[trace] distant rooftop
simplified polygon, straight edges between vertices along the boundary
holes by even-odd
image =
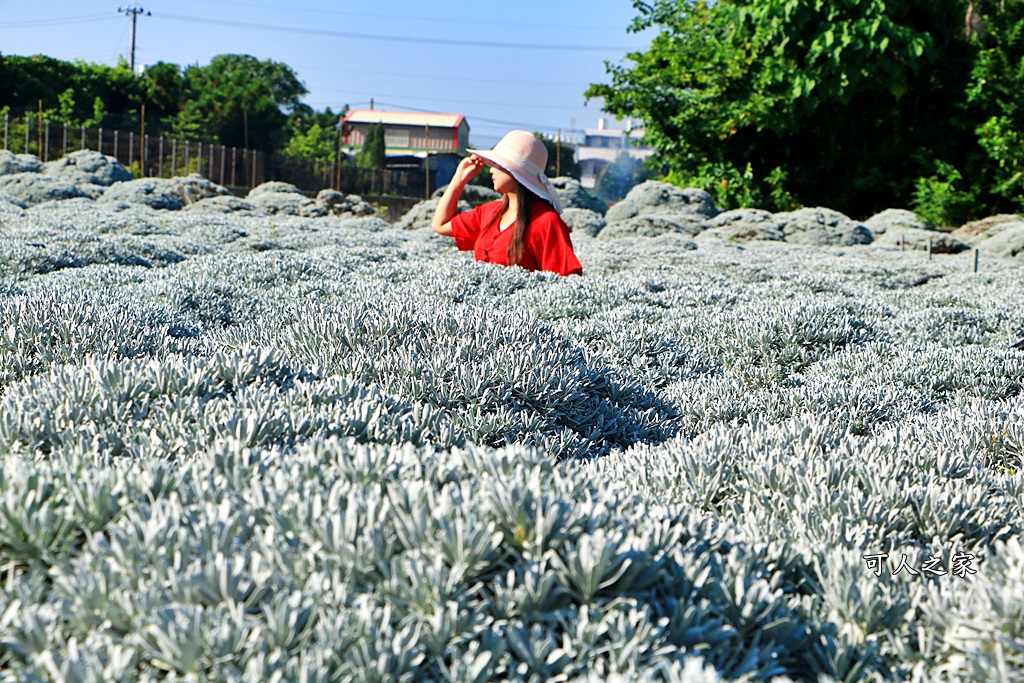
[[[585,135],[615,138],[627,137],[631,139],[641,139],[644,135],[645,128],[634,128],[628,131],[603,128],[588,128],[583,131]]]
[[[448,128],[458,128],[466,118],[461,114],[435,113],[401,112],[382,110],[357,109],[351,111],[345,116],[345,120],[352,123],[382,123],[396,125],[423,126],[427,125]]]

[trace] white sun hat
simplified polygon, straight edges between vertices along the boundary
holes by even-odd
[[[544,173],[548,157],[547,149],[543,142],[527,131],[513,129],[490,151],[469,149],[468,152],[480,156],[488,166],[496,166],[508,172],[524,186],[543,199],[549,201],[557,213],[562,214],[562,208],[559,196]]]

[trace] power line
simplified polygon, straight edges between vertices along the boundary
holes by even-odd
[[[554,126],[539,126],[534,123],[529,123],[510,121],[480,117],[474,115],[471,120],[506,126],[513,126],[519,128],[528,128],[536,130],[543,129],[550,131],[554,131],[558,128]],[[376,104],[401,110],[410,111],[421,113],[440,113],[435,111],[417,108],[391,103],[376,101]]]
[[[295,69],[302,72],[315,71],[335,73],[349,73],[363,75],[397,77],[419,82],[426,80],[432,80],[462,83],[493,83],[495,78],[472,78],[408,72],[390,72],[328,66],[319,66],[304,64],[288,64]],[[539,86],[555,88],[574,88],[579,87],[580,83],[506,79],[502,78],[500,83],[508,85],[528,85],[535,91]],[[190,58],[195,54],[191,52],[177,52],[164,50],[161,54]],[[347,92],[343,90],[327,88],[317,88],[318,91],[341,92]]]
[[[112,20],[112,16],[108,13],[103,14],[89,15],[84,15],[55,19],[30,20],[17,22],[0,22],[0,29],[13,28],[24,28],[43,27],[78,24]]]
[[[492,101],[471,101],[446,98],[437,98],[416,96],[415,100],[426,102],[440,102],[448,104],[505,107],[517,106],[528,109],[545,109],[562,110],[575,107],[581,105],[574,105],[530,104]],[[318,92],[327,92],[352,93],[352,89],[318,88]],[[409,97],[408,92],[404,95],[397,95],[390,93],[369,93],[363,92],[362,94],[378,94],[388,97]]]
[[[233,27],[310,35],[319,35],[328,37],[391,42],[399,42],[474,47],[568,51],[634,51],[635,47],[610,46],[566,45],[514,43],[417,37],[411,36],[396,36],[334,31],[296,27],[277,26],[245,22],[218,20],[159,13],[157,17],[176,21]]]
[[[571,26],[551,24],[546,22],[530,23],[522,22],[469,20],[447,16],[426,16],[394,15],[360,12],[355,12],[348,10],[334,10],[316,9],[305,7],[297,7],[289,3],[286,9],[290,12],[304,12],[335,15],[350,17],[356,16],[392,20],[396,19],[435,22],[449,25],[455,24],[485,26],[517,26],[535,29],[540,27],[576,30],[593,30],[622,32],[623,28],[619,26],[599,26],[575,23]],[[226,0],[206,0],[210,4],[242,6],[248,8],[259,8],[280,10],[285,9],[278,5]]]
[[[185,22],[312,35],[323,35],[328,37],[433,44],[497,48],[571,50],[629,50],[633,48],[605,46],[529,44],[399,36],[335,31],[231,21],[222,21],[189,16],[164,14],[157,12],[156,17]],[[111,20],[111,14],[97,15],[83,15],[54,19],[0,23],[0,28],[46,26]],[[129,51],[130,67],[134,73],[136,52],[135,23],[138,15],[155,16],[151,13],[133,4],[128,7],[122,7],[117,10],[131,19],[132,34]],[[556,126],[540,126],[536,124],[472,116],[473,120],[483,125],[506,126],[554,131]],[[490,79],[471,79],[448,76],[429,75],[424,78],[452,81],[484,81]],[[532,105],[534,109],[556,110],[576,105]],[[432,110],[411,108],[400,105],[384,105],[412,111],[428,112]],[[481,102],[459,101],[461,105],[492,105],[494,102]],[[533,85],[547,85],[554,86],[563,84],[529,82]],[[403,74],[392,74],[376,72],[380,75],[398,76]],[[346,71],[335,67],[327,70],[336,71]]]
[[[122,56],[121,47],[129,30],[130,26],[124,26],[122,29],[114,46],[114,54],[107,60],[111,63],[119,63],[119,60]],[[83,54],[78,56],[84,56]]]
[[[351,69],[336,67],[313,66],[296,64],[294,68],[313,71],[326,71],[340,73],[354,73],[362,75],[370,75],[400,77],[419,82],[425,79],[466,83],[493,83],[495,78],[472,78],[453,76],[444,76],[433,74],[426,74],[373,71],[358,69]],[[523,80],[506,79],[502,78],[501,83],[509,85],[528,85],[534,88],[538,86],[557,87],[561,88],[568,87],[578,87],[578,83]]]

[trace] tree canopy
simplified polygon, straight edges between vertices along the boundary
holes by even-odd
[[[35,111],[40,100],[49,118],[55,119],[62,114],[69,123],[82,123],[94,117],[97,97],[103,104],[104,120],[97,124],[129,127],[133,115],[145,100],[145,84],[134,77],[125,62],[113,67],[82,62],[66,62],[41,55],[28,57],[0,55],[0,107],[9,107],[13,110]]]
[[[315,122],[323,129],[334,125],[336,116],[328,111],[330,123],[316,119],[318,115],[299,101],[307,91],[292,69],[284,64],[247,55],[224,54],[214,57],[208,65],[192,65],[183,69],[176,64],[157,62],[136,77],[124,62],[114,67],[78,62],[66,62],[43,56],[24,57],[0,55],[0,106],[34,113],[40,100],[48,118],[62,120],[73,125],[81,124],[125,128],[137,128],[144,103],[147,131],[221,143],[225,145],[270,150],[282,149],[295,134],[307,135]],[[313,133],[318,153],[324,153],[326,135],[323,130]],[[296,118],[305,118],[309,125],[300,125]]]
[[[191,66],[184,71],[184,101],[178,116],[185,121],[203,120],[207,130],[223,144],[234,146],[269,150],[279,148],[287,141],[286,125],[289,113],[300,104],[300,97],[308,92],[290,67],[270,60],[262,61],[248,55],[218,55],[206,66]]]
[[[346,106],[336,115],[329,106],[324,112],[317,112],[307,105],[301,103],[293,110],[289,120],[291,136],[283,151],[288,155],[323,161],[336,161],[339,141],[338,128],[340,120],[347,110]]]
[[[647,141],[659,151],[657,159],[676,180],[700,180],[714,195],[727,196],[745,183],[747,196],[769,208],[788,201],[827,205],[861,217],[888,206],[910,205],[929,181],[946,183],[949,196],[931,197],[956,211],[956,194],[973,196],[978,212],[1006,210],[1019,204],[1024,157],[1019,140],[1024,116],[1024,0],[846,0],[837,3],[818,0],[635,0],[636,16],[631,31],[658,30],[647,51],[627,55],[628,64],[607,64],[610,83],[591,85],[586,96],[603,98],[607,112],[645,120]],[[947,222],[966,217],[946,215]]]

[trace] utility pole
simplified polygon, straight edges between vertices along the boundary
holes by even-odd
[[[138,15],[151,16],[151,12],[133,5],[128,7],[122,7],[118,8],[118,12],[130,17],[131,21],[130,42],[130,50],[129,62],[132,73],[135,74],[136,29],[136,20]]]
[[[561,158],[561,129],[559,128],[557,132],[556,145],[556,177],[561,177],[561,170],[560,166]]]

